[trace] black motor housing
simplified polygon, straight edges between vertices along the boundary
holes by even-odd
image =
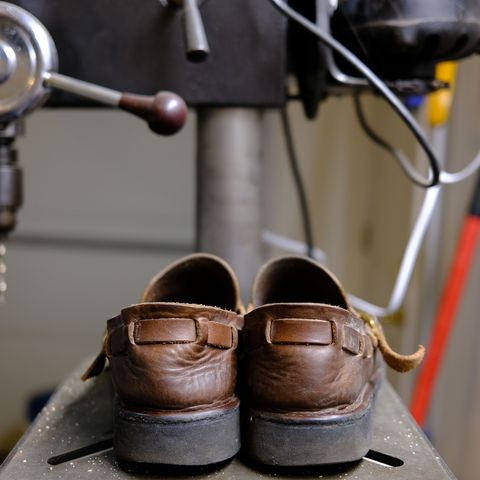
[[[332,29],[334,36],[369,63],[376,72],[386,78],[394,79],[425,76],[431,72],[432,66],[440,61],[463,58],[480,50],[480,1],[476,0],[342,0],[332,20]]]

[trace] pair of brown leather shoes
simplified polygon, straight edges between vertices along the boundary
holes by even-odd
[[[154,277],[144,292],[140,303],[123,309],[120,315],[108,321],[103,350],[83,377],[89,378],[101,372],[107,357],[117,397],[114,418],[114,448],[118,457],[126,461],[181,465],[203,465],[220,462],[234,456],[240,448],[241,428],[243,446],[253,460],[272,465],[305,465],[344,462],[361,458],[369,449],[374,398],[383,374],[380,351],[390,365],[403,370],[411,368],[420,361],[421,353],[403,358],[390,350],[375,319],[357,314],[349,305],[344,292],[334,276],[314,261],[298,256],[282,257],[268,262],[259,272],[253,286],[252,303],[247,314],[241,304],[238,283],[232,270],[223,260],[208,254],[194,254],[174,263]],[[243,338],[242,356],[243,389],[237,388],[237,359],[240,334]],[[240,413],[239,395],[242,399],[242,421]]]

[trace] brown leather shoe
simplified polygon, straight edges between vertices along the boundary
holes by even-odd
[[[118,457],[126,461],[182,465],[204,465],[219,462],[234,456],[240,447],[239,422],[239,401],[235,393],[237,360],[238,329],[242,322],[238,283],[230,267],[222,260],[211,255],[195,254],[176,262],[154,277],[144,292],[140,303],[123,309],[120,315],[108,321],[103,351],[83,377],[88,378],[100,372],[107,356],[117,397],[114,422],[114,449]]]
[[[245,447],[253,460],[272,465],[312,465],[353,461],[362,458],[369,449],[372,430],[372,410],[375,396],[383,376],[383,363],[380,351],[390,365],[400,370],[410,369],[421,361],[422,352],[406,357],[394,353],[386,343],[380,328],[373,318],[365,316],[361,318],[349,305],[345,294],[336,278],[314,261],[303,257],[289,256],[270,261],[258,273],[253,288],[252,309],[245,317],[246,376],[249,410],[245,416]]]

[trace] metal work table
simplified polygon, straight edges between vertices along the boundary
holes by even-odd
[[[381,389],[376,408],[372,449],[363,460],[348,464],[323,467],[293,468],[268,468],[264,466],[251,465],[238,458],[214,467],[186,468],[159,466],[145,466],[119,465],[111,448],[113,392],[109,374],[105,373],[96,379],[83,383],[79,378],[85,364],[70,376],[54,395],[16,447],[5,461],[0,471],[0,480],[55,479],[97,479],[170,479],[174,478],[195,479],[252,479],[269,478],[284,479],[288,478],[309,479],[319,478],[366,479],[376,478],[438,480],[455,478],[417,426],[390,385],[386,383]]]

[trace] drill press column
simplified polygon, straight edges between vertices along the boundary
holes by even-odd
[[[262,224],[262,160],[261,156],[262,130],[262,114],[260,110],[240,108],[199,109],[198,120],[197,199],[197,249],[218,255],[229,262],[238,276],[243,297],[248,295],[254,275],[262,260],[261,228]]]

